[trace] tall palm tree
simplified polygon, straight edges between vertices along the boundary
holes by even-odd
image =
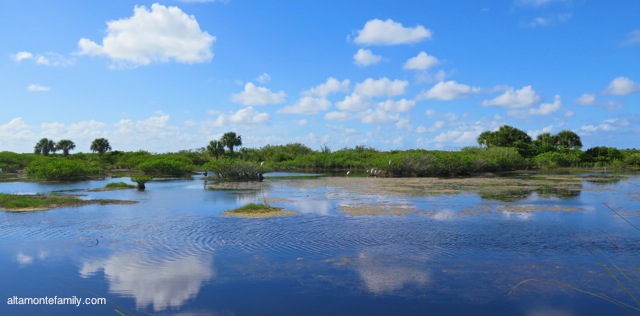
[[[56,149],[64,151],[63,152],[63,156],[67,156],[69,155],[69,151],[75,149],[75,144],[74,142],[70,140],[65,139],[59,141],[56,146]]]
[[[36,145],[34,148],[34,153],[40,155],[38,154],[42,154],[46,156],[49,155],[50,151],[55,153],[56,149],[56,143],[52,140],[50,140],[46,138],[42,138]]]
[[[111,150],[112,149],[107,139],[103,138],[98,138],[93,141],[90,148],[93,152],[98,152],[99,154],[103,154],[103,153]]]
[[[220,156],[224,154],[224,145],[222,141],[212,140],[207,147],[207,152],[211,155],[215,157],[216,159]]]
[[[236,133],[234,132],[228,132],[224,134],[220,140],[220,142],[229,149],[230,154],[233,154],[233,150],[234,146],[241,146],[242,144],[242,140],[240,135],[236,135]]]

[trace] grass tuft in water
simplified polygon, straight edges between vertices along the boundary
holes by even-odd
[[[128,184],[124,182],[114,182],[112,183],[108,183],[105,187],[105,188],[110,189],[125,189],[136,188],[136,186],[134,185]]]
[[[270,217],[287,216],[296,214],[296,212],[284,210],[282,208],[276,207],[271,206],[265,203],[264,204],[254,203],[250,203],[230,211],[225,211],[224,214],[233,216],[244,217],[261,218]]]

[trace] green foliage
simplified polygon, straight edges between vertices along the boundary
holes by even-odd
[[[531,137],[521,130],[507,125],[503,125],[495,132],[486,131],[480,134],[477,140],[481,146],[492,147],[511,147],[516,148],[521,155],[525,157],[531,157],[533,153],[533,143]]]
[[[241,146],[242,144],[242,140],[240,135],[236,135],[236,133],[234,132],[227,132],[221,137],[220,141],[223,145],[229,149],[230,156],[231,155],[233,155],[234,151],[233,152],[234,147]]]
[[[78,199],[71,197],[44,195],[17,195],[0,193],[0,207],[8,210],[30,208],[46,208],[52,205],[67,205],[76,203]]]
[[[150,157],[139,164],[137,168],[141,170],[146,174],[151,175],[186,176],[193,172],[194,166],[191,160],[183,156],[172,154],[165,154],[161,155],[155,155]]]
[[[131,188],[135,187],[135,186],[128,184],[124,182],[111,182],[113,183],[108,183],[105,187],[105,188],[114,189],[127,188]]]
[[[93,152],[97,152],[100,154],[102,154],[111,150],[112,149],[107,139],[103,138],[96,138],[92,143],[89,149]]]
[[[48,156],[50,152],[56,153],[54,152],[58,149],[56,149],[56,143],[52,140],[50,140],[46,138],[42,138],[35,146],[34,149],[34,153],[38,155],[43,154],[41,155]]]
[[[150,181],[154,178],[150,176],[134,176],[130,178],[131,181],[137,183],[137,186],[138,190],[145,190],[146,186],[146,182]]]
[[[73,141],[66,139],[62,139],[64,140],[61,140],[57,143],[56,148],[58,150],[62,150],[63,152],[63,156],[68,156],[70,151],[71,150],[75,149],[75,144]]]
[[[225,159],[214,160],[207,163],[202,167],[206,170],[212,171],[218,178],[223,180],[244,181],[253,181],[262,179],[262,176],[268,169],[256,162],[251,162],[234,159],[225,158]]]
[[[27,173],[39,179],[54,180],[73,180],[84,179],[102,173],[102,169],[98,166],[89,162],[81,160],[75,160],[57,157],[44,157],[34,160],[26,166]]]
[[[624,163],[626,166],[633,167],[637,168],[640,167],[640,153],[635,153],[627,155],[624,159]]]
[[[582,159],[584,161],[592,163],[595,166],[605,166],[614,163],[620,164],[623,158],[622,152],[616,148],[603,146],[599,146],[590,148],[584,152]]]
[[[562,167],[577,167],[580,163],[580,156],[579,152],[546,152],[536,156],[533,160],[535,165],[539,168],[546,169],[550,169]]]
[[[32,154],[19,154],[6,151],[2,151],[4,152],[0,152],[0,169],[6,172],[9,171],[16,171],[25,168],[28,163],[33,160],[36,156]]]
[[[212,140],[207,146],[207,151],[209,154],[217,159],[221,156],[224,155],[224,148],[225,146],[223,142],[221,141],[216,140]]]

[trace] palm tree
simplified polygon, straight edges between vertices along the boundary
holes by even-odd
[[[242,144],[241,136],[236,134],[235,132],[228,132],[224,134],[220,140],[221,143],[228,148],[231,155],[233,154],[233,150],[234,146],[241,146]]]
[[[56,143],[52,140],[46,139],[48,138],[43,138],[38,142],[34,148],[34,153],[39,155],[40,154],[44,154],[42,155],[48,156],[50,152],[54,152],[55,154],[56,148]]]
[[[207,152],[211,155],[215,157],[217,159],[219,156],[224,154],[224,145],[222,141],[212,140],[207,147]]]
[[[58,150],[62,150],[63,152],[63,156],[67,156],[69,155],[69,151],[75,149],[75,144],[73,141],[65,139],[66,140],[61,140],[57,143],[56,148]]]
[[[93,152],[98,152],[99,154],[103,154],[103,153],[111,150],[112,149],[107,139],[103,138],[98,138],[93,141],[90,148]]]
[[[550,151],[554,151],[556,148],[558,141],[557,136],[553,135],[549,133],[543,133],[538,135],[534,143],[535,143],[536,147],[540,153],[548,152]]]

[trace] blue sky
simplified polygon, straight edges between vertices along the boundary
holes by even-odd
[[[93,138],[107,137],[114,149],[163,152],[202,147],[228,131],[236,131],[248,147],[299,142],[318,150],[323,144],[334,150],[363,144],[380,149],[454,149],[475,144],[480,132],[508,124],[527,131],[533,137],[542,132],[556,133],[567,128],[580,134],[586,147],[606,145],[622,148],[639,147],[640,123],[640,1],[534,0],[492,1],[201,1],[65,1],[20,0],[0,3],[0,37],[4,41],[0,49],[0,150],[31,152],[39,138],[74,140],[78,151],[87,152]]]

